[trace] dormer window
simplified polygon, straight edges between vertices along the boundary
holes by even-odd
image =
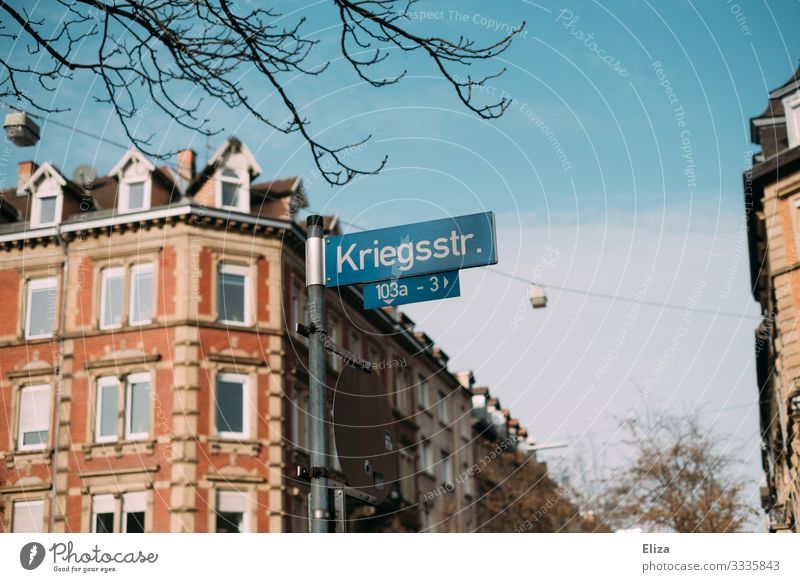
[[[232,169],[226,168],[219,173],[217,183],[217,204],[220,208],[245,212],[249,212],[250,208],[249,201],[249,180],[243,178]]]
[[[30,176],[24,185],[24,189],[32,193],[29,221],[32,228],[40,228],[52,226],[58,224],[62,219],[63,195],[63,188],[67,183],[56,168],[47,161]]]
[[[33,200],[33,207],[32,226],[39,227],[51,226],[57,223],[60,215],[60,193],[55,192],[49,193],[37,193]]]
[[[789,148],[793,148],[800,145],[800,90],[782,99],[785,114],[788,144]]]
[[[118,196],[118,213],[124,213],[140,212],[151,209],[152,183],[155,166],[137,150],[131,148],[111,170],[110,175],[117,177],[119,181]]]
[[[149,209],[151,194],[150,180],[144,180],[140,178],[131,178],[133,179],[124,180],[121,185],[120,198],[120,212],[135,212]]]

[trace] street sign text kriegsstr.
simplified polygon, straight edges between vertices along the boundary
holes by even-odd
[[[331,287],[391,279],[489,265],[497,263],[494,213],[481,213],[330,237],[325,238],[325,285]]]

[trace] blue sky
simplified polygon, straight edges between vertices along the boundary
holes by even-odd
[[[388,154],[390,160],[381,175],[361,177],[346,187],[332,188],[315,176],[311,155],[300,139],[272,133],[241,113],[210,103],[211,124],[245,141],[259,158],[266,177],[305,175],[312,208],[369,228],[487,210],[498,213],[500,270],[551,284],[631,297],[641,291],[646,300],[742,314],[741,319],[643,306],[633,317],[630,304],[550,290],[548,308],[534,313],[525,303],[526,286],[481,269],[462,274],[462,297],[407,309],[451,356],[452,368],[474,368],[480,384],[489,385],[541,441],[570,438],[573,448],[547,457],[555,466],[574,463],[593,444],[591,457],[603,471],[624,461],[626,450],[615,445],[619,420],[644,408],[703,411],[703,419],[726,435],[747,461],[742,471],[756,482],[760,477],[752,339],[758,311],[750,296],[740,175],[754,149],[749,140],[749,119],[764,110],[767,92],[789,79],[800,58],[798,2],[568,2],[550,5],[525,1],[487,2],[421,1],[414,8],[413,29],[488,43],[524,19],[526,30],[499,59],[476,66],[485,73],[507,66],[507,73],[485,88],[487,102],[506,94],[515,100],[502,119],[486,122],[469,113],[423,55],[394,54],[389,66],[410,71],[402,84],[377,90],[365,86],[343,62],[335,62],[321,78],[284,79],[316,131],[334,145],[352,142],[372,133],[373,139],[349,159],[370,168]],[[51,160],[70,174],[78,164],[91,163],[105,174],[122,154],[117,149],[51,125],[36,149],[14,149],[4,157],[6,180],[14,181],[14,164],[22,159]],[[124,138],[109,108],[91,103],[92,79],[59,86],[53,99],[73,109],[55,118],[121,142]],[[311,58],[322,62],[335,52],[339,34],[332,5],[295,2],[287,20],[307,15],[306,33],[322,42]],[[142,133],[156,132],[166,151],[191,145],[205,161],[207,142],[147,110],[142,115]],[[284,115],[273,94],[263,92],[263,110]],[[250,73],[242,79],[254,96],[264,86]],[[0,51],[24,55],[24,49],[2,38]]]

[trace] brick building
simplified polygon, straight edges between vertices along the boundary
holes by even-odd
[[[180,151],[176,168],[154,165],[136,150],[128,151],[105,177],[84,169],[71,180],[52,164],[20,163],[17,187],[0,192],[0,284],[5,302],[0,321],[0,531],[119,532],[307,531],[307,483],[297,477],[296,465],[308,465],[308,385],[306,340],[291,329],[305,317],[304,231],[292,218],[307,203],[300,178],[257,182],[261,169],[246,145],[231,137],[198,172],[192,150]],[[476,520],[474,479],[465,477],[475,461],[470,388],[447,370],[447,356],[403,314],[395,309],[363,311],[358,287],[328,291],[328,325],[330,338],[380,366],[397,422],[399,476],[388,501],[377,508],[348,504],[351,531],[472,531]],[[442,485],[448,494],[426,501],[426,493]],[[330,358],[330,378],[340,370],[343,362]],[[338,231],[335,217],[325,221],[329,233]],[[338,478],[334,449],[328,464]]]
[[[747,219],[753,297],[759,302],[764,319],[756,331],[756,352],[763,468],[766,477],[762,493],[762,504],[769,517],[770,531],[797,531],[800,514],[800,487],[798,468],[800,464],[800,337],[800,208],[800,68],[785,84],[771,92],[764,112],[751,120],[751,139],[762,151],[753,156],[752,167],[744,173],[745,208]]]

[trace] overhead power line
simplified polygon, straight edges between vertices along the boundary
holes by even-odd
[[[698,313],[722,317],[728,317],[752,320],[761,320],[760,316],[700,308],[691,308],[687,306],[638,299],[630,297],[609,294],[571,287],[562,286],[533,281],[489,266],[488,271],[500,276],[531,285],[539,286],[564,292],[577,294],[614,301],[628,303],[635,303],[646,306],[685,311],[690,310],[694,313]],[[74,132],[123,149],[127,151],[129,146],[104,137],[52,119],[33,114],[28,114],[33,117]],[[370,229],[339,218],[339,221],[353,228],[364,231]],[[5,109],[17,111],[17,109],[6,103],[0,103]]]
[[[578,294],[606,300],[640,305],[665,309],[688,311],[701,314],[750,320],[761,320],[761,316],[703,308],[693,308],[689,306],[647,300],[630,297],[599,292],[572,287],[550,284],[539,281],[535,281],[488,266],[487,271],[497,275],[530,285],[553,289],[564,292]],[[362,226],[339,218],[340,222],[358,230],[370,230]]]

